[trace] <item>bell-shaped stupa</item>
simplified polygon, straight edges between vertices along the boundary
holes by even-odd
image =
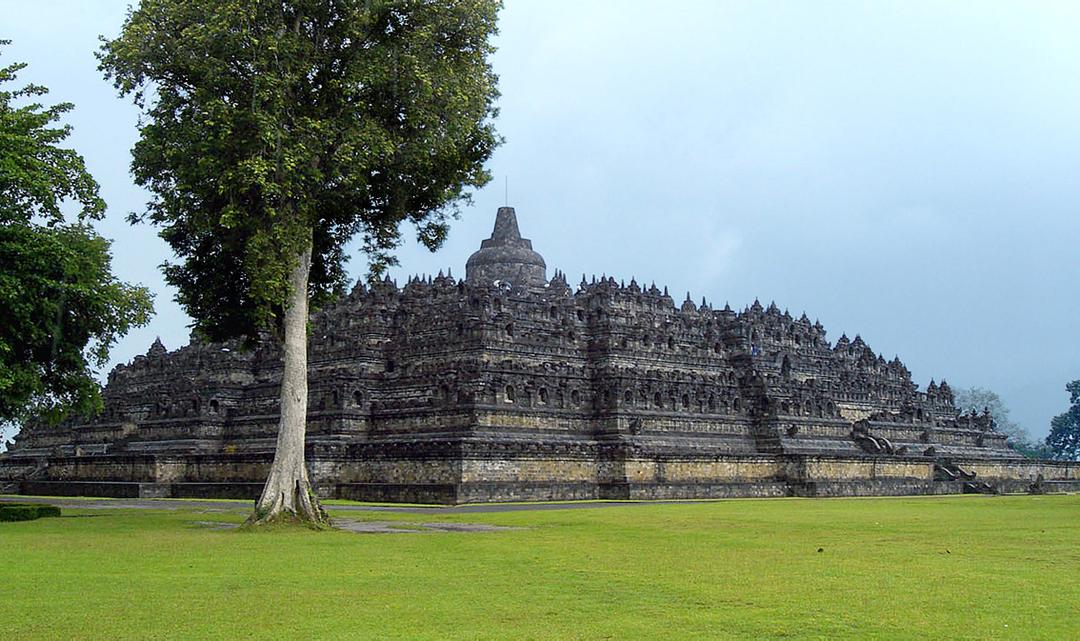
[[[498,281],[518,286],[533,287],[542,287],[546,282],[546,264],[542,256],[532,249],[531,241],[521,237],[514,207],[501,207],[498,211],[494,229],[490,238],[482,241],[480,249],[471,255],[466,264],[466,277],[469,281],[488,284]]]

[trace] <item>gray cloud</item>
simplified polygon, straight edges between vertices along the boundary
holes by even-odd
[[[1018,421],[1040,437],[1066,402],[1063,383],[1080,376],[1080,300],[1077,296],[1080,184],[1080,84],[1080,8],[1070,3],[719,3],[510,1],[503,15],[496,64],[503,93],[499,126],[507,141],[490,164],[497,178],[455,224],[445,247],[433,256],[410,242],[401,249],[398,276],[450,267],[461,277],[465,258],[487,236],[508,175],[511,204],[517,207],[522,229],[553,268],[670,285],[673,294],[743,307],[756,297],[821,319],[832,336],[860,333],[876,350],[903,358],[921,385],[944,376],[955,386],[983,386],[999,391]],[[169,253],[151,229],[128,227],[122,217],[145,201],[126,173],[137,115],[101,79],[92,56],[98,34],[118,31],[124,8],[102,2],[1,2],[11,46],[6,59],[31,62],[23,78],[51,86],[54,99],[75,101],[73,145],[85,155],[111,208],[103,233],[114,238],[115,270],[158,291],[158,315],[150,327],[133,333],[114,351],[117,362],[143,352],[157,334],[173,349],[187,341],[186,321],[156,269]],[[356,276],[364,270],[361,257],[352,264]]]

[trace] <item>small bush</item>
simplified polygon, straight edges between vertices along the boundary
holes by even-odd
[[[55,506],[42,504],[12,503],[0,503],[0,522],[24,521],[33,520],[44,517],[56,517],[61,515],[61,509]]]
[[[39,517],[57,517],[61,516],[61,510],[58,506],[41,504],[37,506]]]

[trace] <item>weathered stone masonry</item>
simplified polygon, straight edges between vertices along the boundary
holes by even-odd
[[[561,271],[548,281],[544,260],[520,234],[513,208],[501,208],[491,237],[469,260],[464,281],[447,275],[357,286],[348,297],[312,317],[308,458],[313,479],[321,495],[356,499],[445,503],[518,500],[894,494],[1080,489],[1080,470],[1073,464],[1030,461],[1012,451],[987,415],[958,415],[947,382],[919,391],[903,362],[881,358],[859,336],[830,343],[821,324],[756,303],[740,312],[686,300],[677,306],[666,290],[601,277],[572,286]],[[25,428],[9,453],[0,458],[0,477],[27,493],[139,496],[256,497],[269,467],[277,427],[280,348],[269,340],[248,352],[231,345],[198,343],[169,353],[161,343],[109,375],[104,414],[92,420]]]

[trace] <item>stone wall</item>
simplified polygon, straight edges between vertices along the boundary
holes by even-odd
[[[962,481],[934,481],[934,462],[923,459],[844,458],[823,456],[645,455],[628,453],[625,459],[595,458],[611,449],[563,449],[561,457],[551,456],[552,449],[533,446],[510,454],[503,446],[490,450],[474,444],[465,450],[449,442],[441,451],[429,450],[423,458],[408,458],[392,447],[380,452],[368,451],[368,457],[309,455],[310,473],[320,496],[366,500],[447,503],[489,501],[611,499],[666,499],[792,496],[854,496],[959,493],[964,490]],[[271,463],[269,454],[170,457],[134,456],[69,457],[52,459],[44,475],[23,483],[23,492],[64,495],[255,498]],[[1041,476],[1049,491],[1080,490],[1080,468],[1077,464],[1016,460],[991,463],[955,461],[960,468],[1004,492],[1025,492]],[[27,462],[0,464],[0,476],[25,475]]]

